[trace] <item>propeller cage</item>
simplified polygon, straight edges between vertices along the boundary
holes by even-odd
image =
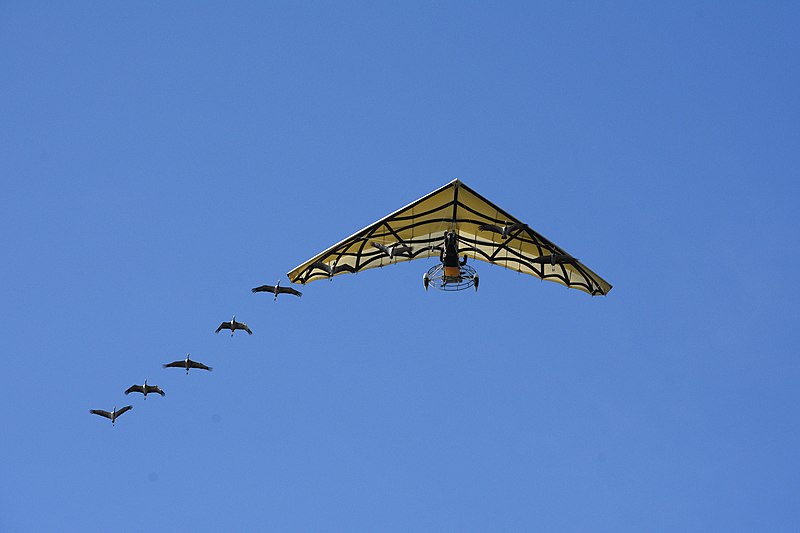
[[[465,265],[458,267],[458,275],[446,275],[453,272],[446,272],[445,269],[449,270],[457,267],[444,267],[441,263],[429,269],[426,274],[430,286],[439,290],[452,292],[464,290],[474,286],[477,275],[477,271],[469,265]]]

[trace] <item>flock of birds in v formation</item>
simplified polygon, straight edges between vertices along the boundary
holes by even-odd
[[[191,354],[187,353],[185,359],[175,361],[161,365],[165,368],[184,368],[187,376],[191,368],[209,371],[213,369],[200,362],[189,359]],[[299,297],[303,294],[292,287],[281,287],[279,281],[274,285],[263,285],[252,289],[252,293],[267,292],[274,294],[274,301],[279,294],[291,294]],[[143,385],[134,384],[126,390],[124,394],[137,393],[142,394],[145,401],[148,394],[154,393],[162,396],[166,394],[159,386],[149,385],[146,378]],[[89,413],[110,419],[113,427],[117,418],[134,407],[131,405],[127,405],[119,409],[115,407],[110,411],[92,408]],[[250,335],[254,334],[245,323],[236,321],[235,315],[231,321],[222,322],[214,333],[219,333],[222,329],[231,330],[231,337],[237,329],[245,331]]]
[[[390,260],[401,255],[411,256],[413,248],[405,243],[398,243],[388,246],[372,241],[371,245],[389,256]],[[209,371],[213,369],[200,362],[191,360],[188,352],[186,358],[168,363],[163,365],[164,368],[185,368],[187,376],[191,368]],[[252,293],[263,292],[273,293],[276,301],[278,294],[291,294],[299,297],[303,294],[292,287],[281,287],[279,281],[274,285],[263,285],[252,289]],[[143,385],[134,384],[125,391],[126,396],[133,392],[141,393],[145,399],[149,393],[155,393],[165,397],[165,393],[160,387],[153,385],[148,385],[146,378]],[[483,224],[478,228],[483,231],[489,231],[500,234],[505,240],[514,229],[527,226],[521,223],[507,224],[502,228],[491,224]],[[132,409],[132,405],[126,405],[118,410],[114,407],[111,412],[98,409],[91,409],[90,413],[110,419],[113,427],[117,418],[126,412]],[[234,315],[231,321],[222,322],[214,333],[218,333],[224,329],[231,330],[231,337],[236,330],[244,330],[250,335],[254,334],[245,323],[237,322]],[[336,266],[332,267],[324,263],[315,263],[311,266],[320,268],[328,274],[329,278],[338,273],[344,271],[354,273],[355,269],[348,265]]]

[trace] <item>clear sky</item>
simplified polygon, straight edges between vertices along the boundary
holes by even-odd
[[[800,521],[800,443],[797,285],[800,56],[796,2],[671,2],[645,6],[640,2],[328,2],[3,2],[0,11],[0,302],[3,400],[0,404],[0,531],[244,530],[315,531],[795,531]],[[307,285],[302,298],[250,294],[250,287],[275,281],[317,252],[456,177],[571,253],[615,286],[601,298],[479,262],[480,293],[424,293],[420,276],[435,260],[422,260]],[[186,354],[215,368],[211,374],[160,368]],[[164,388],[167,397],[124,396],[124,389],[145,379]],[[213,334],[233,314],[250,325],[255,335]],[[87,412],[133,404],[116,426]]]

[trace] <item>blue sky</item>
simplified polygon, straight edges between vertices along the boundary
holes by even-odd
[[[0,312],[4,323],[0,453],[0,531],[134,530],[413,531],[792,531],[800,520],[797,296],[793,270],[798,258],[798,8],[790,3],[501,3],[216,3],[5,3],[0,8],[0,247]],[[250,294],[250,287],[273,282],[320,250],[457,177],[574,255],[616,286],[602,299],[480,263],[481,292],[450,294],[422,291],[423,260],[307,285],[300,300]],[[160,368],[187,353],[215,368],[211,374]],[[167,397],[124,397],[124,389],[145,379],[164,388]],[[253,337],[212,333],[234,313],[254,330]],[[115,426],[87,411],[134,404]]]

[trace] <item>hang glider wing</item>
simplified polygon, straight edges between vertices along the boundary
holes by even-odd
[[[446,185],[366,227],[303,263],[287,274],[291,282],[303,284],[316,279],[326,279],[333,276],[425,257],[439,257],[441,245],[446,231],[456,231],[458,238],[460,255],[480,260],[581,290],[592,295],[606,295],[612,286],[572,256],[518,219],[512,216],[456,179]]]

